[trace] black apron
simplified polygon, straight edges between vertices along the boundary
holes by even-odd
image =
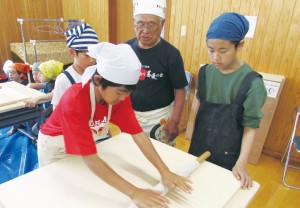
[[[248,73],[244,79],[233,103],[231,104],[222,104],[207,102],[205,94],[205,78],[206,64],[199,72],[198,80],[199,86],[197,94],[200,99],[200,106],[195,121],[195,125],[190,147],[188,152],[193,155],[197,156],[197,157],[206,151],[210,151],[211,155],[207,160],[215,164],[230,170],[233,168],[239,156],[240,152],[244,128],[242,125],[243,113],[243,103],[253,80],[257,77],[261,77],[261,75],[254,71]]]

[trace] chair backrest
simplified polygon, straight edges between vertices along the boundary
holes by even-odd
[[[191,73],[189,71],[185,71],[186,79],[187,77],[188,84],[185,88],[186,92],[186,100],[189,100],[190,94],[191,85],[192,77]]]

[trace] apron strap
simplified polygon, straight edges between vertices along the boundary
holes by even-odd
[[[95,94],[94,86],[91,81],[90,86],[90,92],[91,108],[91,114],[89,122],[91,124],[93,123],[93,119],[95,112],[96,105]],[[99,134],[100,137],[107,137],[108,132],[109,128],[109,122],[111,117],[112,105],[108,104],[108,118],[106,123],[103,128]],[[94,139],[98,139],[100,138],[96,138]]]
[[[108,107],[108,117],[107,122],[101,131],[100,134],[101,137],[106,137],[108,135],[109,127],[109,123],[111,115],[112,105],[109,104]]]
[[[205,88],[206,90],[205,83],[205,76],[206,68],[208,65],[209,64],[204,64],[206,65],[201,66],[199,71],[198,80],[198,89],[197,93],[201,103],[201,101],[205,101]]]
[[[90,93],[91,109],[91,114],[89,122],[91,124],[93,123],[93,119],[95,111],[95,103],[96,103],[95,99],[95,95],[94,84],[93,86],[92,82],[90,82]]]
[[[251,86],[252,81],[258,77],[262,78],[262,76],[258,73],[255,71],[250,71],[245,77],[242,83],[238,92],[237,93],[234,103],[240,105],[242,105],[246,97],[247,93]]]

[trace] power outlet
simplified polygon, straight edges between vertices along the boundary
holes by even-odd
[[[186,36],[186,28],[187,30],[186,25],[182,25],[181,28],[181,36]]]

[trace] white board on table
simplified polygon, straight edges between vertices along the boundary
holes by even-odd
[[[1,85],[0,88],[0,106],[3,106],[15,103],[22,101],[23,101],[30,98],[28,95],[24,94],[23,93],[9,87],[5,85]]]

